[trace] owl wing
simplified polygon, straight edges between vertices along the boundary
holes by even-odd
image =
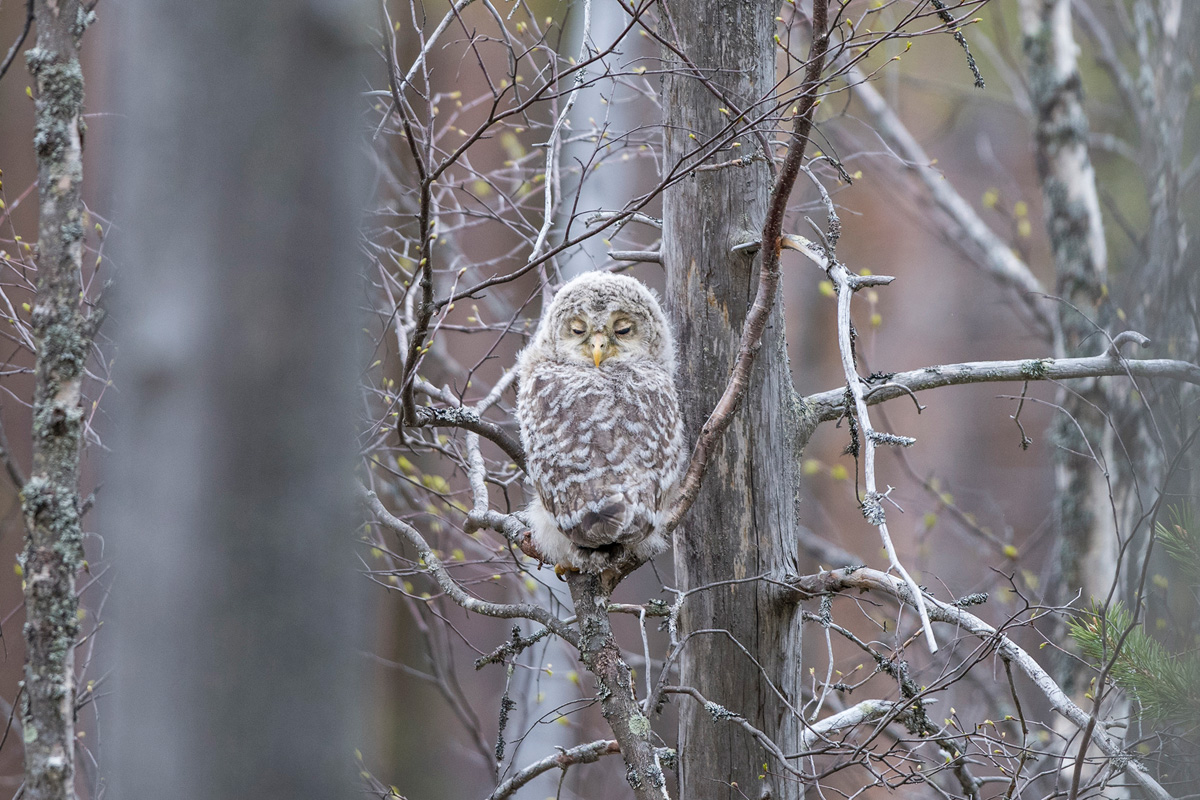
[[[670,499],[679,479],[682,449],[682,426],[673,381],[665,371],[653,369],[596,371],[548,363],[531,371],[521,386],[519,406],[530,477],[542,504],[561,532],[578,547],[596,549],[619,543],[631,546],[650,534]]]

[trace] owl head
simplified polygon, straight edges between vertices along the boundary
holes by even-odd
[[[597,271],[585,273],[568,282],[557,292],[543,317],[529,350],[554,360],[600,369],[621,364],[633,366],[638,362],[652,361],[673,374],[675,362],[674,341],[666,318],[654,293],[640,281],[630,277]]]

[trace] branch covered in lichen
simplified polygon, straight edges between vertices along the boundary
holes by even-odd
[[[1107,376],[1129,376],[1135,378],[1164,378],[1200,385],[1200,366],[1182,361],[1167,359],[1122,359],[1106,354],[1101,356],[1061,359],[1040,358],[1022,360],[973,362],[932,366],[891,375],[876,388],[867,388],[866,403],[874,405],[919,391],[947,386],[988,382],[1050,380]],[[833,421],[844,415],[846,391],[842,388],[807,396],[804,400],[812,409],[818,422]]]
[[[69,800],[74,797],[75,703],[74,649],[79,630],[76,574],[83,562],[78,484],[80,447],[85,423],[80,386],[95,324],[82,303],[80,281],[84,233],[81,203],[83,78],[78,56],[80,36],[94,17],[75,0],[39,0],[34,5],[38,33],[37,44],[25,56],[34,80],[35,126],[33,141],[37,159],[40,216],[37,256],[37,293],[30,316],[36,351],[32,436],[32,471],[20,494],[27,532],[21,561],[25,576],[26,646],[25,684],[21,711],[25,752],[24,797],[28,800]]]

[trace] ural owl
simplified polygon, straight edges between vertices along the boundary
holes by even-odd
[[[593,271],[564,284],[545,311],[531,344],[518,356],[519,385],[517,411],[534,497],[530,510],[533,543],[545,557],[560,566],[596,573],[619,563],[631,554],[645,560],[666,549],[668,542],[662,526],[682,476],[686,453],[674,379],[675,351],[673,335],[654,293],[634,278]]]

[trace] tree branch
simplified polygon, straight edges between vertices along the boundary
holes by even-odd
[[[1037,300],[1045,290],[1028,266],[1014,253],[1013,249],[996,235],[942,174],[931,166],[932,160],[888,104],[856,66],[846,72],[847,79],[854,88],[855,95],[864,105],[880,138],[899,156],[903,164],[923,182],[935,203],[951,220],[961,236],[951,236],[953,240],[965,239],[977,248],[983,256],[982,268],[999,283],[1016,291],[1025,308],[1035,321],[1042,334],[1048,337],[1054,329],[1053,315]]]
[[[1001,658],[1018,666],[1047,698],[1052,708],[1082,730],[1089,724],[1089,715],[1072,702],[1055,681],[1030,655],[1007,636],[963,609],[937,600],[926,593],[925,602],[932,620],[951,624],[979,638],[993,643]],[[813,596],[846,590],[879,591],[905,602],[914,602],[905,581],[880,571],[865,568],[825,571],[812,575],[789,579],[788,583],[804,595]],[[1173,800],[1172,796],[1099,724],[1092,735],[1097,745],[1118,766],[1123,768],[1154,800]]]
[[[468,408],[436,408],[421,406],[415,408],[415,417],[411,427],[454,427],[463,429],[482,436],[497,445],[522,471],[527,467],[522,445],[499,425],[484,418]]]
[[[613,633],[608,615],[609,597],[614,584],[600,575],[575,572],[570,574],[568,581],[575,606],[581,636],[578,645],[582,661],[596,678],[602,713],[612,730],[626,764],[626,778],[637,800],[669,800],[659,756],[651,740],[651,723],[639,708],[634,691],[631,670],[622,658]]]
[[[1106,354],[1100,356],[1066,359],[1043,358],[1006,361],[986,361],[934,366],[894,374],[866,396],[866,405],[874,405],[919,391],[946,386],[1008,381],[1052,380],[1123,375],[1177,380],[1200,386],[1200,367],[1189,362],[1167,359],[1122,359]],[[807,396],[803,400],[813,411],[816,422],[832,421],[843,417],[845,393],[844,387]]]
[[[465,610],[487,616],[510,619],[523,618],[538,622],[575,647],[580,647],[580,637],[574,629],[542,607],[527,603],[511,604],[498,604],[472,597],[451,577],[442,562],[415,528],[390,513],[374,493],[360,484],[355,488],[359,502],[372,512],[379,522],[400,535],[414,547],[427,568],[442,589],[451,599]]]
[[[527,766],[502,783],[489,796],[485,800],[502,800],[509,797],[534,778],[556,767],[566,771],[570,766],[583,763],[593,763],[603,756],[620,753],[620,748],[615,740],[599,740],[590,743],[563,750],[555,755],[549,756]]]

